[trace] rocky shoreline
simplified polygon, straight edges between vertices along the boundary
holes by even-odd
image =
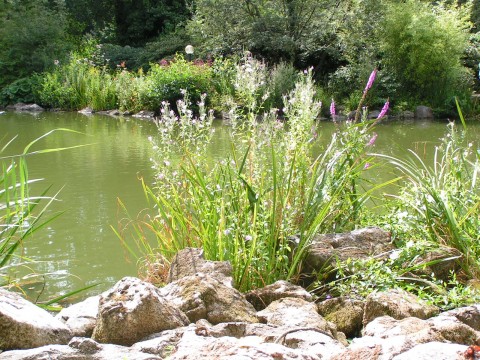
[[[301,287],[282,281],[242,294],[233,287],[231,265],[227,262],[204,261],[201,249],[185,249],[177,254],[172,262],[167,285],[160,288],[136,278],[130,277],[123,278],[109,290],[64,309],[55,316],[22,298],[19,294],[0,289],[0,360],[13,359],[39,360],[44,359],[173,359],[328,359],[333,360],[360,359],[478,359],[477,347],[480,343],[480,304],[442,312],[435,306],[427,305],[410,293],[399,290],[372,293],[363,301],[346,298],[333,298],[316,303],[311,294]],[[356,254],[361,250],[371,255],[385,250],[390,236],[377,228],[369,228],[346,234],[322,236],[311,255],[310,262],[312,266],[327,257],[328,250],[340,251],[342,244],[351,249],[352,240],[359,245]],[[371,248],[361,243],[362,239],[371,243]]]

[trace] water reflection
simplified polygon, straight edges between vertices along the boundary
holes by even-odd
[[[45,178],[43,182],[34,185],[32,192],[38,193],[52,183],[51,195],[59,191],[58,199],[49,210],[48,216],[63,211],[61,216],[37,233],[26,244],[25,255],[41,261],[36,270],[49,273],[45,289],[42,281],[32,281],[32,292],[42,292],[42,298],[47,298],[54,294],[64,293],[86,285],[101,282],[101,286],[81,295],[95,294],[107,288],[124,276],[136,276],[136,263],[126,261],[124,250],[111,229],[118,221],[117,197],[121,198],[133,215],[147,207],[138,178],[143,175],[150,183],[153,177],[150,161],[152,154],[148,136],[154,136],[157,130],[155,124],[143,120],[115,118],[104,116],[87,116],[75,113],[43,113],[34,115],[8,112],[0,116],[0,132],[6,139],[19,135],[17,139],[7,151],[12,154],[20,153],[27,143],[55,128],[68,128],[80,133],[56,133],[40,141],[33,149],[53,148],[84,144],[91,145],[66,151],[32,156],[28,161],[30,178]],[[396,122],[380,125],[376,130],[378,137],[373,152],[392,154],[405,153],[408,148],[414,149],[426,158],[432,155],[433,150],[445,133],[446,122]],[[229,129],[220,122],[215,122],[215,138],[209,149],[212,160],[224,159],[231,151]],[[322,142],[328,143],[334,128],[331,123],[321,122],[318,131]],[[469,134],[475,141],[479,133],[479,125],[473,125]],[[376,174],[372,181],[380,181],[391,174]]]

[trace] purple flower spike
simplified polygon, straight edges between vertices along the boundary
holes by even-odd
[[[372,86],[375,80],[377,72],[377,69],[375,68],[370,75],[369,79],[366,86],[364,90],[364,93],[365,95]]]
[[[389,107],[389,100],[387,100],[378,116],[377,115],[377,119],[380,119],[385,116],[388,111]]]
[[[378,136],[378,134],[377,133],[373,133],[373,134],[371,138],[367,144],[367,146],[373,146]]]
[[[330,113],[332,117],[333,118],[334,118],[336,114],[335,103],[333,99],[332,100],[330,107]]]

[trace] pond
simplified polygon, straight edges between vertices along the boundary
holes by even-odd
[[[87,116],[75,113],[43,113],[35,114],[6,112],[0,116],[0,131],[3,141],[18,136],[8,149],[9,154],[21,153],[27,143],[54,129],[67,128],[80,133],[56,132],[36,144],[33,150],[89,144],[83,147],[52,153],[33,155],[28,160],[30,178],[43,178],[42,182],[36,184],[32,190],[37,194],[51,185],[50,196],[59,191],[58,200],[49,209],[49,214],[63,212],[60,216],[36,234],[25,244],[24,255],[38,261],[34,269],[48,274],[45,278],[46,284],[39,282],[32,283],[30,291],[41,294],[39,299],[44,299],[95,283],[101,284],[79,296],[82,297],[99,293],[108,288],[124,276],[136,276],[136,265],[134,259],[129,259],[112,229],[123,216],[118,209],[118,197],[124,202],[132,215],[147,207],[138,177],[143,177],[150,181],[153,177],[150,160],[152,147],[147,138],[155,135],[157,129],[153,122],[131,118],[116,118],[100,115]],[[377,127],[378,138],[375,152],[400,154],[408,149],[415,149],[423,156],[430,156],[434,146],[445,133],[447,122],[419,121],[391,122]],[[212,158],[221,157],[228,152],[228,128],[218,121],[213,144],[210,150]],[[318,133],[326,142],[334,129],[331,122],[321,122]],[[480,134],[480,124],[470,124],[469,135],[475,141]]]

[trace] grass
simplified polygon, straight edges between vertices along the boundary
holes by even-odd
[[[363,296],[379,289],[401,287],[445,308],[470,303],[479,297],[475,290],[465,285],[466,280],[478,277],[479,261],[478,234],[480,230],[478,178],[480,153],[462,142],[462,136],[451,123],[447,135],[436,149],[433,164],[427,164],[412,151],[410,160],[370,152],[376,137],[374,132],[378,119],[370,122],[363,115],[356,120],[337,125],[330,142],[319,150],[317,145],[316,122],[320,109],[311,75],[308,71],[300,75],[295,87],[283,100],[282,119],[275,109],[265,108],[264,88],[261,80],[269,77],[264,65],[250,58],[236,65],[232,96],[224,104],[233,104],[229,112],[231,151],[215,162],[209,161],[206,150],[211,140],[211,119],[206,113],[202,99],[199,118],[195,118],[188,105],[188,97],[177,104],[178,112],[173,112],[169,103],[164,103],[158,123],[158,137],[149,139],[156,153],[152,160],[157,178],[153,184],[141,183],[151,206],[149,210],[136,217],[129,216],[126,208],[121,204],[127,216],[115,231],[131,254],[139,260],[144,276],[154,283],[163,284],[172,257],[177,251],[186,247],[202,247],[207,260],[229,260],[233,265],[235,286],[243,291],[269,284],[281,278],[299,283],[302,272],[302,264],[307,248],[316,234],[347,231],[360,226],[382,226],[394,234],[401,256],[386,260],[348,261],[337,265],[338,279],[332,284],[317,283],[313,290],[316,294],[330,292],[340,295],[353,296],[352,291]],[[460,274],[451,273],[449,279],[437,279],[431,275],[412,278],[409,272],[428,265],[415,263],[428,249],[436,249],[441,246],[457,248],[463,256],[455,258],[463,270]],[[397,185],[398,193],[383,199],[383,215],[372,213],[367,205],[373,192],[393,183]],[[397,176],[385,183],[370,183],[364,178],[365,171],[388,171],[389,167],[395,169]],[[241,97],[234,92],[241,88]]]
[[[43,138],[50,135],[54,132],[76,132],[68,129],[58,129],[51,131],[27,144],[22,153],[17,155],[3,155],[15,138],[7,141],[0,150],[1,173],[0,178],[0,287],[12,288],[22,291],[22,287],[35,278],[43,278],[43,274],[36,273],[33,269],[35,261],[23,255],[23,248],[27,241],[32,241],[36,233],[53,221],[62,214],[46,215],[49,205],[57,199],[58,193],[52,196],[48,195],[48,186],[40,195],[32,195],[30,191],[30,184],[41,181],[41,179],[29,179],[27,163],[27,157],[35,154],[60,151],[77,147],[73,146],[64,148],[33,150],[34,145]],[[51,305],[61,299],[72,295],[85,289],[81,289],[46,302],[43,306],[54,309]]]
[[[157,155],[153,160],[157,177],[154,186],[142,183],[153,212],[143,218],[127,220],[116,232],[126,246],[138,258],[142,257],[147,269],[166,269],[169,261],[177,251],[186,247],[202,247],[206,258],[213,260],[228,260],[233,264],[235,285],[243,291],[271,283],[278,279],[299,280],[305,250],[317,232],[351,229],[370,193],[367,188],[362,194],[357,193],[357,185],[362,177],[367,163],[373,160],[365,154],[372,125],[367,123],[349,124],[337,131],[328,146],[316,158],[313,151],[316,141],[315,122],[321,107],[315,99],[315,88],[311,73],[302,74],[294,89],[284,100],[285,122],[279,120],[275,111],[263,112],[262,121],[257,121],[263,105],[256,95],[259,88],[255,84],[262,74],[252,75],[251,71],[263,71],[261,64],[241,64],[237,70],[243,91],[250,89],[250,94],[243,94],[242,111],[231,111],[232,145],[230,153],[216,163],[209,162],[206,156],[211,130],[207,114],[201,109],[199,118],[193,118],[186,106],[189,100],[178,103],[178,117],[165,103],[158,123],[159,137],[151,140]],[[129,231],[134,234],[134,245],[127,240]],[[295,244],[291,239],[298,235],[299,242]],[[161,270],[158,282],[163,280]]]

